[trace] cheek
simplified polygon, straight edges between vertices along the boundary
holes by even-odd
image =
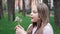
[[[39,19],[38,15],[35,16],[35,21],[38,21]]]
[[[38,14],[35,14],[33,19],[32,20],[33,22],[37,22],[39,19]]]
[[[38,13],[36,14],[35,15],[35,19],[39,19]]]

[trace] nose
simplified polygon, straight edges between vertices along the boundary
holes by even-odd
[[[31,12],[30,15],[31,17],[33,14],[33,12]]]

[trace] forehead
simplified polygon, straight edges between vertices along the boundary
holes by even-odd
[[[33,10],[36,11],[37,11],[37,7],[36,6],[32,6],[31,10],[32,8],[32,12]]]

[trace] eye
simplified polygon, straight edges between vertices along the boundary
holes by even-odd
[[[33,13],[37,13],[37,11],[33,11]]]

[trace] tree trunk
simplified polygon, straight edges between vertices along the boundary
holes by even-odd
[[[0,19],[1,19],[3,15],[2,4],[2,0],[0,0]]]
[[[48,5],[48,0],[43,0],[43,1],[48,7],[50,10],[50,5]]]
[[[30,11],[29,9],[30,12],[29,13],[30,15],[31,11],[32,0],[29,1],[29,5]]]
[[[15,17],[15,12],[14,14],[15,10],[14,12],[15,4],[15,0],[7,0],[8,8],[8,19],[10,22],[13,18],[14,21]]]
[[[60,27],[60,0],[56,1],[58,0],[54,0],[54,11],[55,19],[55,23],[57,27]]]
[[[44,3],[48,5],[48,0],[43,0]]]
[[[23,13],[24,17],[26,14],[25,5],[25,1],[27,0],[23,0]]]
[[[20,14],[20,0],[18,0],[18,2],[19,12]]]
[[[13,17],[13,22],[15,19],[15,0],[12,1],[12,5],[13,11],[12,10]]]

